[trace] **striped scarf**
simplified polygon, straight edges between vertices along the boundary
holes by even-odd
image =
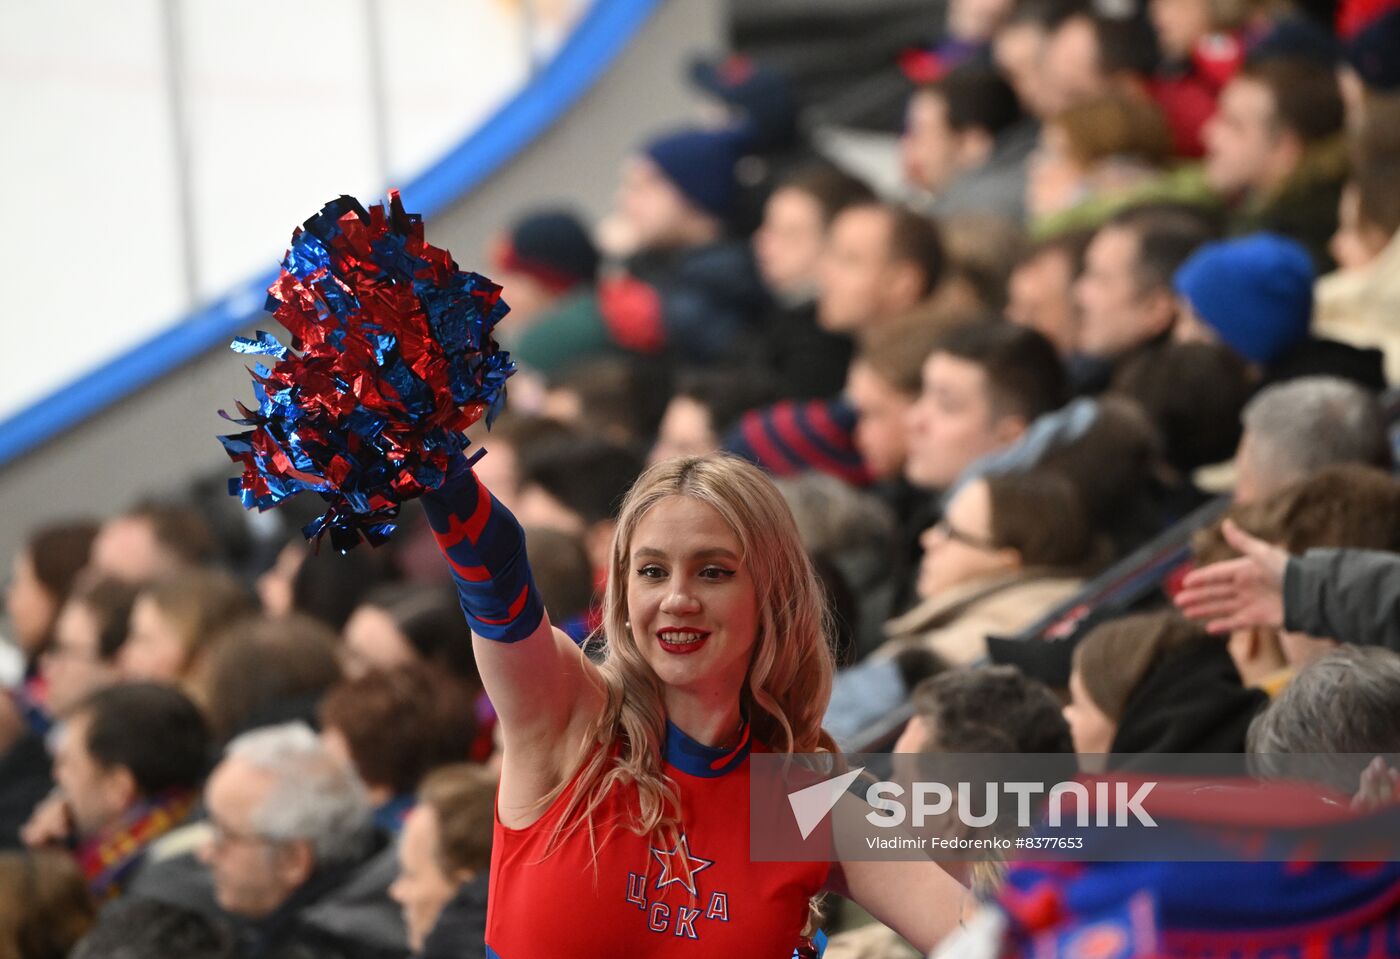
[[[76,853],[76,858],[94,898],[100,903],[115,898],[152,843],[184,822],[195,804],[197,793],[193,790],[174,790],[140,802],[126,812],[119,821],[100,830],[81,844]]]
[[[1365,813],[1350,813],[1343,804],[1327,811],[1320,802],[1312,809],[1298,799],[1312,789],[1267,785],[1255,793],[1256,809],[1246,818],[1229,821],[1202,803],[1203,815],[1160,816],[1151,843],[1157,850],[1176,849],[1182,861],[1021,862],[1013,865],[998,899],[1010,924],[1000,952],[1003,959],[1201,959],[1378,959],[1400,955],[1400,862],[1395,850],[1400,839],[1400,805]],[[1339,838],[1384,862],[1321,861],[1315,854]],[[1123,851],[1105,830],[1086,833],[1085,858],[1114,858]],[[1227,861],[1250,849],[1268,852],[1263,861]]]

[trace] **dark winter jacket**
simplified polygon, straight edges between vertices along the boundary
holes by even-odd
[[[444,908],[433,928],[427,936],[418,959],[485,959],[485,935],[489,881],[489,873],[483,872],[475,878],[463,884]]]
[[[1204,637],[1169,651],[1145,673],[1127,701],[1110,750],[1119,768],[1132,767],[1131,755],[1143,753],[1244,753],[1248,725],[1269,699],[1263,691],[1244,687],[1223,640],[1215,637]]]
[[[1400,554],[1366,550],[1314,549],[1288,561],[1283,588],[1285,629],[1362,645],[1381,645],[1400,652]]]

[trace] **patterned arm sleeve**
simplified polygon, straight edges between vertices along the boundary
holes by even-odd
[[[537,630],[544,617],[544,606],[538,593],[526,555],[524,532],[516,518],[477,480],[465,457],[459,457],[453,464],[442,487],[423,496],[424,509],[440,550],[452,570],[461,606],[472,631],[483,639],[511,643],[527,638]]]

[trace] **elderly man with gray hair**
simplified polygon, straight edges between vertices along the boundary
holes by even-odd
[[[327,750],[315,734],[303,724],[289,724],[252,731],[232,740],[204,791],[212,835],[198,853],[211,872],[220,909],[242,921],[240,936],[243,956],[273,959],[387,959],[407,954],[402,926],[384,890],[380,890],[385,910],[374,910],[372,903],[346,901],[345,894],[365,866],[383,850],[384,841],[375,834],[367,791],[352,769]],[[378,911],[391,921],[386,929],[365,929],[365,918]]]
[[[1383,414],[1375,395],[1349,381],[1321,376],[1295,379],[1265,388],[1251,400],[1242,413],[1244,432],[1236,457],[1236,503],[1255,502],[1325,467],[1345,463],[1362,463],[1389,469],[1391,458]]]
[[[1256,755],[1255,769],[1260,774],[1312,779],[1332,786],[1346,794],[1358,794],[1354,805],[1364,809],[1400,800],[1400,775],[1388,767],[1384,758],[1400,751],[1400,653],[1377,647],[1343,646],[1303,668],[1281,694],[1251,723],[1246,748]],[[1282,756],[1304,754],[1291,764]]]
[[[1248,749],[1255,753],[1361,754],[1367,755],[1400,753],[1400,653],[1378,647],[1342,646],[1305,667],[1263,713],[1254,718],[1248,737]]]

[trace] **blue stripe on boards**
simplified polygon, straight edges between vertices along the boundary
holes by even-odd
[[[543,66],[533,80],[435,164],[401,190],[407,206],[429,218],[470,192],[525,148],[551,124],[560,118],[593,84],[628,44],[659,4],[659,0],[597,0],[555,56]],[[276,269],[259,275],[216,300],[213,304],[188,314],[171,326],[80,376],[0,422],[0,467],[197,357],[221,345],[262,316],[267,287],[277,278]]]

